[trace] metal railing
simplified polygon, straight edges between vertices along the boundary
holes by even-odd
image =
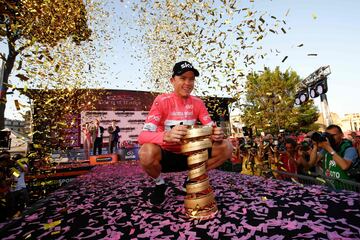
[[[260,176],[270,178],[287,181],[291,181],[303,185],[320,185],[325,186],[332,190],[347,190],[356,192],[360,193],[360,183],[354,181],[343,179],[339,179],[311,172],[308,172],[307,175],[297,174],[287,172],[283,171],[266,169],[267,170],[263,170]],[[241,164],[232,164],[229,162],[220,167],[219,166],[219,170],[234,172],[239,172],[240,174],[241,168]]]
[[[286,180],[287,179],[289,179],[300,184],[309,185],[321,185],[326,186],[331,189],[334,190],[348,190],[358,192],[360,193],[360,183],[353,181],[344,179],[340,179],[310,172],[306,175],[296,174],[285,172],[284,171],[272,170],[271,172],[275,173],[279,175]]]

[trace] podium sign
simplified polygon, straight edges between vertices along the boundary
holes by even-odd
[[[105,155],[100,155],[90,156],[90,164],[93,165],[110,164],[117,162],[118,162],[118,155],[116,154],[103,154]]]

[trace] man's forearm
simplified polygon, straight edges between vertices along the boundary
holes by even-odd
[[[317,162],[318,158],[318,149],[315,145],[310,154],[310,159],[308,163],[309,167],[310,167],[314,166]]]
[[[346,160],[344,159],[340,156],[334,151],[332,152],[334,152],[333,157],[333,159],[339,167],[343,170],[347,170],[351,165],[352,164],[351,161]]]

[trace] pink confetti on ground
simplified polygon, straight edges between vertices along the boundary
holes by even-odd
[[[183,206],[184,193],[180,190],[187,172],[163,174],[170,189],[166,204],[160,207],[152,207],[147,204],[148,197],[152,189],[152,183],[135,161],[113,165],[97,166],[88,174],[79,177],[61,189],[53,193],[45,200],[21,219],[1,226],[0,239],[23,239],[28,236],[32,239],[111,239],[129,238],[146,239],[152,238],[173,239],[326,239],[360,239],[359,223],[360,219],[360,194],[348,191],[331,191],[321,186],[299,186],[292,182],[279,181],[215,170],[210,172],[211,185],[214,189],[219,210],[215,218],[208,220],[190,220],[184,215]],[[44,224],[58,220],[62,222],[55,227],[59,233],[43,229]]]

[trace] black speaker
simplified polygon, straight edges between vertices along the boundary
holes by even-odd
[[[10,143],[11,141],[10,136],[11,132],[9,131],[0,131],[0,148],[10,149]]]

